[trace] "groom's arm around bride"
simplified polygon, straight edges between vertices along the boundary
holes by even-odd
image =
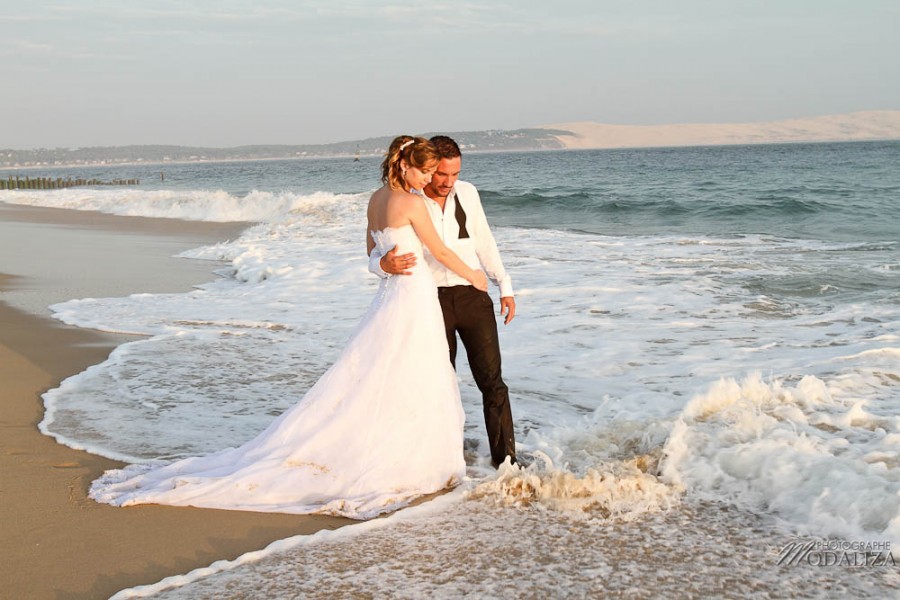
[[[486,426],[493,465],[498,466],[508,457],[516,463],[515,443],[508,389],[502,378],[499,340],[493,302],[488,294],[473,288],[426,253],[426,261],[434,277],[443,314],[451,362],[455,365],[458,335],[465,348],[474,379],[482,394]],[[489,226],[476,188],[472,184],[458,180],[461,167],[461,153],[455,141],[445,136],[435,136],[430,140],[438,149],[441,158],[431,181],[423,190],[423,197],[434,225],[444,244],[451,248],[473,269],[481,268],[500,288],[500,311],[506,325],[515,318],[516,306],[510,277],[505,269]],[[382,256],[373,251],[369,263],[370,271],[382,278],[409,274],[408,270],[416,264],[413,254],[396,255],[396,248]]]

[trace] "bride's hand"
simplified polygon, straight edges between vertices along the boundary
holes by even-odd
[[[472,278],[470,281],[473,286],[480,291],[487,292],[488,288],[488,281],[486,276],[484,272],[480,270],[475,270]]]

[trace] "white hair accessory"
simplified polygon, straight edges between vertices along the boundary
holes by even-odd
[[[415,139],[411,139],[404,143],[400,146],[399,151],[402,152],[405,148],[414,143]]]

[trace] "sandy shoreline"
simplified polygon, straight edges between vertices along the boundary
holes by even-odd
[[[90,482],[106,470],[121,463],[59,445],[36,429],[44,413],[40,394],[89,366],[103,361],[116,345],[135,338],[69,327],[51,319],[45,305],[77,297],[100,297],[142,292],[188,291],[192,285],[213,279],[214,263],[171,258],[176,252],[237,236],[243,225],[187,222],[163,219],[117,217],[95,213],[0,205],[0,457],[0,598],[105,598],[123,588],[150,583],[225,559],[232,559],[282,538],[349,523],[347,519],[155,506],[116,508],[95,503],[85,496]]]

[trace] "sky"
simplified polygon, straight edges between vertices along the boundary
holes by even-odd
[[[869,110],[900,110],[900,2],[894,0],[488,0],[472,1],[360,0],[0,0],[0,148],[14,149],[159,144],[225,147],[254,144],[316,144],[409,133],[522,128],[576,121],[634,125],[755,122]]]

